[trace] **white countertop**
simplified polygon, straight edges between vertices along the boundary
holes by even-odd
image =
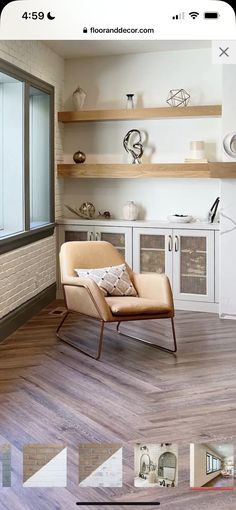
[[[123,227],[134,227],[143,228],[147,227],[152,228],[173,228],[178,229],[215,230],[219,230],[220,226],[219,223],[210,223],[198,221],[187,223],[174,222],[155,220],[144,220],[128,221],[116,219],[104,220],[106,219],[96,219],[86,220],[78,218],[66,218],[62,217],[57,219],[56,222],[59,225],[82,225],[87,226],[91,225],[98,226]]]

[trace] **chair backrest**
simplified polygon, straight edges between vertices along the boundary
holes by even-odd
[[[119,265],[125,262],[123,257],[113,245],[104,241],[73,241],[71,242],[67,242],[62,245],[60,251],[60,260],[61,278],[63,282],[68,276],[76,276],[74,270],[80,268],[95,268]],[[130,277],[132,277],[132,271],[126,263]]]

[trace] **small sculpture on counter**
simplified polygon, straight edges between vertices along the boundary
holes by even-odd
[[[95,211],[95,206],[90,202],[85,202],[78,208],[74,208],[70,206],[65,204],[65,206],[70,212],[74,214],[80,218],[87,219],[107,219],[105,220],[111,219],[112,214],[108,211],[104,211],[104,212],[99,211],[97,218],[95,215],[96,209]]]
[[[143,146],[140,131],[136,129],[132,129],[126,134],[123,141],[123,145],[126,151],[127,152],[132,155],[133,159],[132,164],[142,163],[141,162],[141,158],[143,154]],[[135,142],[131,143],[131,137],[133,137],[133,135],[138,135],[138,140]]]
[[[95,215],[96,210],[94,205],[90,202],[85,202],[80,206],[79,210],[80,214],[89,218],[93,218]]]
[[[110,219],[111,217],[111,213],[109,211],[105,211],[103,212],[99,211],[99,218]]]
[[[186,107],[188,105],[190,98],[190,96],[188,92],[183,89],[173,89],[169,92],[166,103],[167,102],[171,107],[177,107],[182,106]]]
[[[82,204],[79,209],[70,207],[71,206],[66,205],[66,207],[69,211],[73,213],[79,217],[85,219],[94,219],[95,213],[96,211],[94,205],[90,202],[86,202]]]
[[[208,214],[208,221],[209,223],[213,223],[216,216],[218,207],[220,202],[220,197],[217,197],[212,206]]]
[[[73,158],[74,162],[77,164],[81,164],[85,162],[86,158],[86,157],[85,153],[79,150],[78,151],[74,153]]]

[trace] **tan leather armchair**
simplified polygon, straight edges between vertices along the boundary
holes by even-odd
[[[118,265],[124,263],[124,259],[114,246],[107,242],[99,241],[66,242],[61,246],[60,255],[60,261],[61,279],[67,311],[57,330],[58,338],[74,346],[70,339],[61,337],[60,331],[69,313],[73,312],[101,322],[101,329],[97,352],[95,356],[78,348],[82,352],[96,359],[100,358],[102,349],[104,324],[113,322],[117,323],[117,331],[121,334],[171,353],[177,352],[177,348],[174,324],[174,307],[172,293],[169,281],[166,275],[160,275],[155,273],[145,274],[136,274],[126,265],[131,280],[138,293],[138,297],[118,297],[112,296],[106,297],[96,283],[90,279],[75,276],[75,268],[98,268]],[[174,348],[171,349],[154,344],[146,340],[131,336],[120,332],[119,327],[121,322],[126,321],[149,320],[151,319],[171,319]]]

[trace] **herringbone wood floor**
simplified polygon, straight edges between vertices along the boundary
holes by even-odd
[[[118,336],[111,325],[106,328],[104,349],[101,361],[94,361],[67,345],[55,339],[55,330],[60,318],[49,314],[50,306],[8,338],[0,348],[0,444],[10,442],[13,447],[13,488],[0,489],[0,509],[15,510],[74,510],[76,501],[105,501],[109,500],[134,502],[134,509],[136,501],[159,500],[162,508],[179,510],[228,509],[236,508],[236,492],[197,492],[189,490],[189,442],[236,441],[236,321],[223,321],[213,314],[177,312],[176,329],[179,349],[176,357]],[[151,442],[174,442],[179,444],[179,487],[172,489],[133,489],[133,444],[140,441]],[[21,455],[23,444],[32,443],[67,443],[69,450],[69,480],[67,489],[25,489],[21,487],[22,473],[22,459]],[[124,489],[82,489],[78,487],[78,444],[83,442],[118,443],[124,446]],[[168,341],[170,331],[168,321],[150,321],[142,325],[138,323],[122,326],[134,334],[142,334],[146,338]],[[83,343],[92,345],[96,337],[96,324],[89,322],[80,322],[74,317],[68,321],[71,332],[79,331]],[[119,510],[127,508],[123,505],[118,505]],[[51,307],[62,305],[58,302]]]

